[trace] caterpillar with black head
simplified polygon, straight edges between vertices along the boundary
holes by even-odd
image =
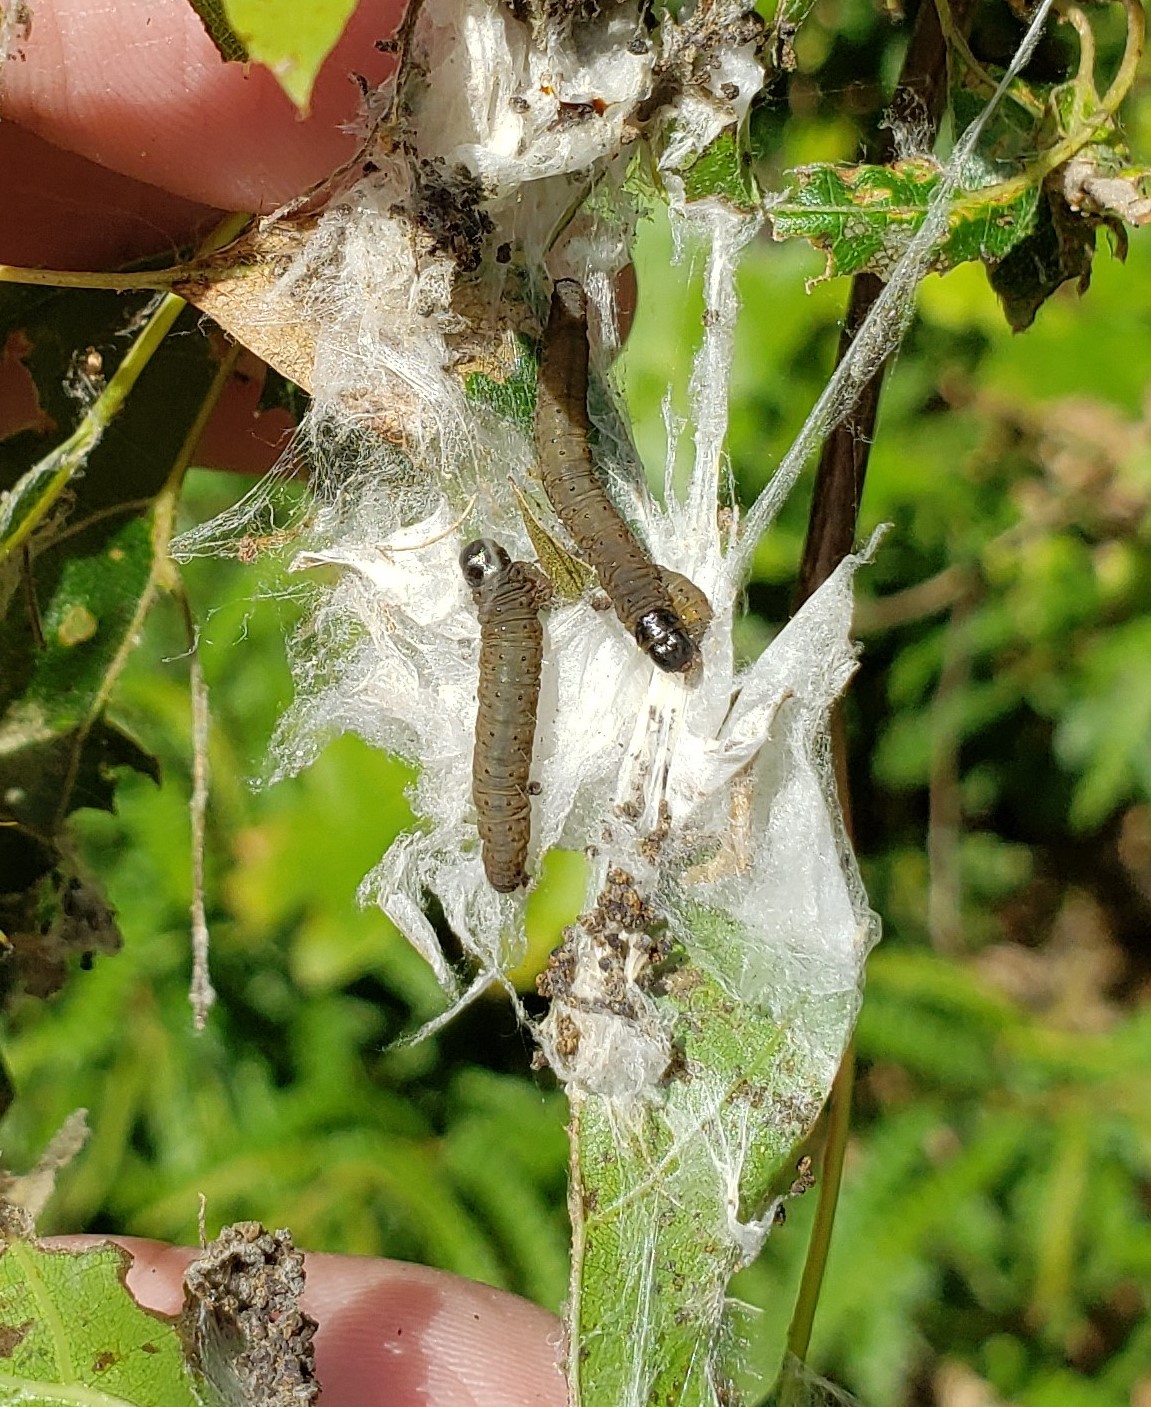
[[[559,519],[593,567],[621,622],[655,664],[667,672],[680,673],[690,670],[698,657],[698,631],[689,630],[676,607],[661,568],[653,563],[615,507],[595,470],[588,441],[589,425],[587,402],[589,360],[586,296],[578,281],[562,278],[554,284],[550,313],[540,355],[535,435],[543,487]]]
[[[501,545],[487,538],[470,542],[460,554],[460,566],[477,608],[481,637],[472,794],[477,813],[483,865],[489,883],[500,893],[511,893],[526,882],[525,863],[530,841],[531,799],[530,775],[543,656],[543,631],[539,613],[551,596],[551,583],[534,564],[512,560]]]

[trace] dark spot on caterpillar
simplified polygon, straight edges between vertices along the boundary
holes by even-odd
[[[595,470],[588,441],[589,423],[587,404],[589,358],[585,293],[574,279],[557,280],[540,358],[535,433],[543,487],[556,513],[595,570],[623,625],[662,670],[678,673],[689,671],[698,657],[698,641],[680,615],[661,568],[653,563],[617,510]]]
[[[534,564],[511,560],[503,547],[490,539],[479,539],[466,546],[460,554],[461,570],[476,602],[481,634],[476,731],[473,759],[473,793],[485,873],[492,888],[509,894],[526,882],[525,863],[530,841],[531,797],[539,788],[529,780],[543,657],[543,632],[538,613],[551,596],[551,585]]]

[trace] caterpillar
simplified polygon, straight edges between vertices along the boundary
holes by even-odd
[[[500,893],[511,893],[526,882],[525,863],[530,840],[531,810],[530,774],[543,653],[543,630],[538,614],[551,595],[551,583],[534,564],[511,560],[502,545],[484,537],[468,544],[459,555],[461,570],[477,607],[481,634],[472,792],[477,814],[484,870],[490,885]]]
[[[668,672],[681,673],[690,670],[698,657],[698,643],[678,612],[661,569],[650,559],[618,512],[594,468],[588,441],[589,421],[587,406],[589,355],[585,292],[576,280],[562,279],[555,282],[539,366],[535,435],[543,487],[557,515],[593,567],[621,622],[656,665]]]

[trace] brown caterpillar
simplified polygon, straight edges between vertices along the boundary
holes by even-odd
[[[481,635],[476,732],[473,760],[473,800],[477,811],[483,866],[489,883],[500,893],[511,893],[526,881],[525,862],[530,840],[531,808],[530,774],[543,653],[543,632],[538,613],[552,595],[549,581],[531,562],[511,561],[504,548],[490,539],[477,539],[460,552],[460,566],[477,606]]]
[[[556,280],[540,359],[535,434],[543,487],[556,513],[592,566],[622,623],[657,666],[669,672],[687,672],[699,657],[697,643],[679,613],[659,567],[653,563],[617,510],[595,470],[588,442],[589,422],[587,406],[589,356],[585,292],[576,280]]]

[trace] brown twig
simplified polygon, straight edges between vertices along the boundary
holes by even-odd
[[[826,439],[818,469],[795,602],[796,610],[828,577],[852,548],[886,365],[882,363],[864,387],[850,415]],[[882,162],[894,158],[896,130],[912,130],[923,145],[930,144],[937,131],[947,93],[947,46],[934,0],[922,0],[881,140],[876,143]],[[794,1317],[788,1334],[788,1351],[799,1361],[806,1359],[815,1304],[823,1274],[838,1190],[854,1081],[854,1042],[850,1043],[829,1096],[829,1128],[842,1131],[838,1139],[829,1138],[823,1157],[817,1220],[825,1232],[809,1246]],[[875,275],[864,272],[854,277],[838,353],[840,361],[883,286]],[[849,836],[852,830],[842,715],[838,708],[832,712],[832,752],[840,801]],[[950,9],[951,25],[966,34],[974,14],[975,0],[955,0]]]
[[[816,478],[807,536],[796,596],[797,609],[831,573],[852,547],[886,367],[883,363],[864,388],[851,414],[829,434],[825,442]],[[922,0],[901,73],[874,155],[883,163],[896,156],[896,132],[911,131],[922,146],[933,141],[944,109],[947,90],[947,47],[934,0]],[[858,328],[881,291],[882,281],[870,272],[854,276],[837,357],[842,360]],[[975,0],[956,0],[950,7],[951,24],[961,33],[968,31],[975,11]]]

